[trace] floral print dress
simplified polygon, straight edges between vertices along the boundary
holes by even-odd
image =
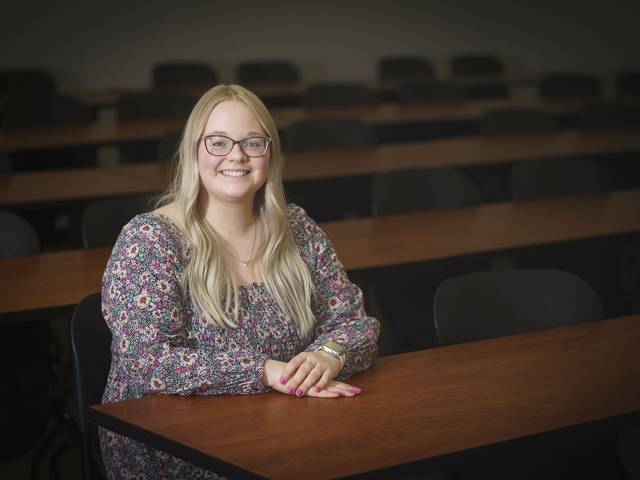
[[[191,247],[176,226],[165,216],[155,213],[137,215],[123,229],[115,245],[103,278],[102,293],[102,312],[113,336],[111,350],[112,362],[103,399],[105,403],[157,394],[203,395],[224,394],[253,394],[267,391],[262,382],[264,364],[267,359],[287,361],[301,351],[314,351],[328,340],[334,340],[348,348],[345,364],[338,378],[344,379],[368,368],[376,356],[379,322],[365,313],[361,290],[349,280],[327,236],[302,208],[292,205],[288,209],[289,224],[303,260],[309,269],[316,289],[312,305],[317,322],[309,334],[301,336],[295,322],[284,314],[262,282],[249,283],[240,287],[239,323],[237,328],[221,328],[203,315],[193,303],[181,295],[179,284],[182,273],[190,257]],[[108,478],[163,479],[220,478],[213,473],[105,429],[100,429],[101,450]]]

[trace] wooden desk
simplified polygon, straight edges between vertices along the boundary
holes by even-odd
[[[640,128],[632,129],[583,131],[569,130],[555,133],[493,136],[476,136],[411,143],[387,144],[372,148],[346,149],[304,153],[291,153],[286,156],[285,181],[309,180],[341,176],[370,175],[388,171],[412,168],[457,167],[514,162],[534,159],[640,151]],[[169,165],[165,163],[146,163],[98,168],[38,171],[0,175],[0,205],[11,205],[94,198],[135,193],[158,192],[163,190],[167,184],[169,176]]]
[[[495,203],[466,208],[324,223],[320,225],[332,241],[346,269],[353,270],[445,259],[454,256],[629,233],[640,231],[640,189],[517,203]],[[0,258],[0,314],[20,311],[59,307],[77,303],[87,295],[100,290],[100,282],[111,248],[101,248],[88,250],[75,250],[12,258]]]
[[[534,74],[506,74],[504,75],[463,76],[455,76],[443,79],[433,79],[448,81],[468,88],[492,86],[496,85],[517,86],[527,85],[536,86],[541,76]],[[264,100],[268,100],[274,97],[289,97],[299,101],[309,86],[319,83],[305,82],[304,83],[286,84],[275,83],[271,84],[250,84],[244,85],[249,89]],[[96,108],[115,108],[120,97],[126,93],[137,93],[146,92],[151,90],[124,88],[108,88],[106,89],[86,91],[77,93],[76,96],[88,106]],[[402,85],[403,81],[393,80],[382,81],[378,80],[353,80],[358,83],[378,92],[395,91]],[[160,89],[180,92],[199,97],[206,91],[208,87],[171,86]]]
[[[355,377],[352,382],[364,389],[363,395],[350,399],[326,400],[307,398],[299,399],[273,392],[254,396],[184,397],[174,396],[156,396],[90,407],[90,419],[97,424],[225,475],[274,478],[333,478],[367,472],[598,420],[640,411],[640,315],[621,318],[381,358],[377,359],[371,369]]]
[[[334,117],[353,117],[374,125],[435,122],[439,123],[465,121],[478,121],[486,110],[498,108],[538,108],[553,114],[573,113],[587,100],[583,99],[563,99],[543,101],[538,100],[525,102],[506,99],[478,100],[459,102],[441,102],[409,106],[396,103],[381,104],[369,107],[312,108],[292,107],[271,109],[271,113],[279,129],[285,129],[293,122],[304,119]],[[64,126],[44,128],[18,129],[0,132],[0,149],[10,153],[16,151],[89,145],[105,145],[123,143],[139,140],[150,140],[159,139],[164,133],[184,126],[184,120],[143,120],[74,126]]]

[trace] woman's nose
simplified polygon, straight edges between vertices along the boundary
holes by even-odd
[[[242,161],[246,159],[246,156],[242,150],[239,143],[235,143],[227,156],[228,161],[229,160],[238,161]]]

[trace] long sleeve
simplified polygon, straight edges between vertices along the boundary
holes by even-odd
[[[378,320],[367,315],[364,308],[363,295],[360,288],[349,280],[332,244],[324,232],[301,208],[293,206],[290,214],[293,218],[293,229],[304,259],[310,268],[315,291],[312,307],[316,320],[314,341],[305,350],[314,351],[327,341],[332,340],[341,344],[347,349],[345,364],[338,378],[344,379],[368,368],[377,355],[377,341],[380,330],[380,324]]]
[[[169,225],[167,220],[151,214],[135,217],[123,230],[114,248],[103,279],[102,298],[103,314],[113,335],[112,348],[112,368],[105,396],[105,402],[154,394],[216,394],[253,393],[264,390],[262,378],[266,356],[243,348],[217,350],[211,346],[198,345],[187,333],[193,322],[204,322],[206,317],[194,314],[184,305],[179,282],[188,248],[175,227]]]

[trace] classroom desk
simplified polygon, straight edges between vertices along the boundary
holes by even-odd
[[[333,243],[346,269],[353,270],[445,259],[455,256],[630,233],[640,231],[640,189],[515,203],[496,203],[464,208],[322,223],[322,227]],[[59,307],[76,304],[87,295],[100,290],[100,282],[111,248],[98,248],[87,250],[73,250],[10,258],[0,258],[0,314],[30,310]]]
[[[300,399],[273,392],[252,396],[154,396],[90,407],[89,418],[97,424],[222,474],[240,478],[334,478],[377,470],[581,424],[638,412],[640,407],[640,314],[572,326],[379,358],[370,370],[354,377],[353,383],[363,388],[364,394],[350,399],[327,400],[308,398]]]
[[[433,78],[437,80],[451,82],[467,88],[474,88],[501,85],[511,86],[536,85],[539,81],[541,75],[531,74],[505,74],[501,75],[457,76],[441,79]],[[247,88],[266,101],[272,98],[288,97],[299,101],[309,86],[324,83],[321,82],[284,83],[244,84]],[[95,108],[115,108],[121,96],[127,93],[142,93],[152,91],[148,89],[114,88],[106,88],[79,92],[75,95],[88,106]],[[346,82],[356,83],[378,92],[396,91],[404,82],[400,80],[355,80]],[[157,91],[175,91],[185,93],[197,97],[201,96],[211,86],[185,86],[178,85],[153,89]]]
[[[284,181],[312,180],[342,176],[370,175],[388,171],[413,168],[460,167],[513,162],[534,159],[589,155],[612,154],[640,151],[640,129],[571,130],[551,133],[490,136],[475,136],[420,142],[386,144],[375,147],[286,154]],[[168,183],[170,165],[166,163],[145,163],[97,168],[35,171],[0,175],[0,205],[12,205],[95,198],[119,195],[162,191]]]
[[[538,108],[553,114],[575,113],[580,106],[589,100],[583,99],[568,99],[517,101],[507,99],[479,100],[456,102],[438,102],[416,105],[404,105],[397,103],[389,103],[366,107],[311,107],[307,108],[299,107],[272,108],[271,113],[279,129],[285,129],[293,122],[304,119],[334,117],[347,117],[356,118],[371,124],[395,124],[435,122],[440,123],[463,121],[478,121],[486,110],[498,108]],[[104,122],[85,125],[76,125],[39,128],[26,128],[0,132],[0,148],[8,153],[27,150],[94,145],[107,145],[146,140],[158,140],[165,132],[184,127],[185,119],[141,120],[121,122]]]

